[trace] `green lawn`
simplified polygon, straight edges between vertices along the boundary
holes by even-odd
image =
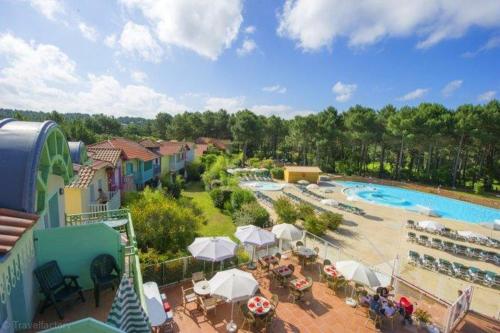
[[[222,213],[221,211],[214,206],[208,192],[205,191],[202,182],[191,182],[186,184],[186,186],[182,193],[184,197],[191,198],[194,203],[203,211],[208,223],[199,226],[199,232],[201,236],[228,236],[234,239],[234,235],[236,228],[232,221],[231,217]]]

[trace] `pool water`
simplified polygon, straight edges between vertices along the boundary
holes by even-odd
[[[429,210],[442,217],[473,223],[494,223],[495,219],[500,219],[500,210],[445,197],[412,190],[404,189],[398,187],[351,181],[337,181],[335,182],[346,188],[344,193],[348,196],[372,203],[416,211]]]
[[[266,191],[280,191],[286,186],[283,184],[278,183],[263,181],[244,181],[240,183],[242,184],[241,185],[248,187],[255,191],[261,191],[259,190]]]

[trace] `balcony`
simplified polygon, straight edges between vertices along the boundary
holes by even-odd
[[[65,319],[59,320],[54,307],[47,308],[43,314],[37,314],[33,323],[34,328],[51,328],[85,319],[92,318],[92,320],[86,320],[85,325],[106,321],[114,299],[116,291],[109,289],[101,292],[100,296],[101,304],[96,308],[89,268],[93,258],[99,254],[106,253],[114,256],[122,272],[126,274],[132,279],[136,293],[143,305],[145,301],[142,285],[142,276],[140,267],[135,234],[129,211],[125,209],[70,215],[66,216],[66,226],[61,228],[39,230],[35,231],[35,243],[37,262],[41,263],[51,260],[56,260],[63,274],[73,274],[79,276],[79,282],[84,290],[86,302],[73,301],[62,304]],[[69,327],[61,326],[60,331],[64,331]]]
[[[92,213],[96,213],[103,212],[111,210],[116,210],[120,208],[121,204],[121,198],[120,191],[110,191],[106,194],[109,200],[107,202],[103,204],[97,203],[89,204],[88,211],[88,212]]]
[[[160,175],[161,171],[161,167],[158,163],[158,165],[154,164],[156,165],[153,165],[153,172],[154,176],[156,176]]]

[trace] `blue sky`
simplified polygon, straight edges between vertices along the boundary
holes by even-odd
[[[276,114],[286,117],[320,111],[331,104],[342,111],[355,104],[379,108],[388,103],[398,106],[415,105],[423,101],[440,102],[451,108],[463,103],[483,103],[500,95],[500,0],[457,1],[370,1],[356,2],[313,0],[270,1],[262,0],[171,0],[167,1],[139,0],[97,1],[41,0],[5,0],[0,3],[0,107],[51,111],[97,113],[152,117],[158,112],[178,113],[184,110],[197,111],[225,108],[232,112],[246,107],[260,114]]]

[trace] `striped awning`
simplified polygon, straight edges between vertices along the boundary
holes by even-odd
[[[129,278],[124,274],[123,276],[108,317],[108,324],[112,325],[125,332],[130,333],[147,333],[151,332],[149,320],[147,315],[143,309],[137,295]]]

